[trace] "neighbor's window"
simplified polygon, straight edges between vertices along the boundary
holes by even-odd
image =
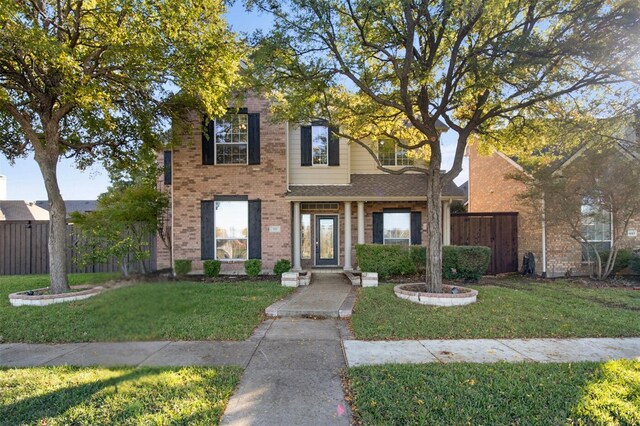
[[[239,114],[227,113],[224,117],[216,119],[215,124],[215,138],[216,164],[247,164],[248,130],[248,114]]]
[[[594,249],[600,252],[611,250],[611,213],[605,209],[598,203],[589,198],[585,198],[581,207],[581,220],[582,232],[588,243],[582,243],[582,262],[589,262],[595,259]]]
[[[311,214],[301,214],[301,259],[311,259]]]
[[[378,146],[378,157],[382,166],[409,166],[414,164],[413,160],[414,159],[408,156],[408,151],[399,147],[395,141],[388,139],[379,141]]]
[[[329,130],[327,126],[319,125],[312,125],[312,165],[328,165],[328,152],[329,134]]]
[[[410,212],[398,212],[396,213],[383,213],[383,220],[384,225],[383,234],[383,244],[396,245],[410,245],[411,238]]]
[[[216,240],[216,259],[221,260],[246,260],[248,252],[248,202],[244,201],[215,201],[215,215],[214,219]]]

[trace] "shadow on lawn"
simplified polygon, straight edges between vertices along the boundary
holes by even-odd
[[[161,374],[163,370],[138,369],[117,377],[85,383],[80,385],[58,389],[41,395],[26,398],[13,403],[0,406],[0,425],[31,424],[46,417],[55,417],[62,414],[68,410],[89,400],[96,394],[106,388],[113,386],[116,392],[118,384],[132,380],[137,380],[147,376]]]

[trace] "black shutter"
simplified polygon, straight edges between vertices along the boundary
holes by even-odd
[[[215,259],[215,228],[214,224],[215,206],[215,202],[212,200],[201,200],[201,259]]]
[[[248,115],[248,165],[255,165],[260,164],[260,113],[252,113]]]
[[[411,212],[411,245],[422,245],[421,232],[422,224],[421,211]]]
[[[339,130],[335,127],[330,127],[329,130],[328,158],[328,166],[340,166],[339,149],[339,137],[335,132]]]
[[[372,213],[373,221],[373,244],[383,244],[383,230],[384,226],[383,221],[383,213],[379,212]]]
[[[202,144],[202,161],[203,165],[211,165],[215,164],[215,147],[214,142],[215,120],[210,120],[207,124],[207,120],[203,121]]]
[[[311,126],[300,126],[301,138],[301,166],[312,166],[312,130]]]
[[[249,223],[248,236],[249,241],[248,254],[248,259],[261,259],[261,200],[250,200],[248,203],[248,219]]]
[[[163,167],[164,175],[164,184],[167,185],[171,185],[172,181],[172,151],[164,151],[164,163]]]

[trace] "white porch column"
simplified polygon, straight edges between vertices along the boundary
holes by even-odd
[[[447,246],[451,244],[450,223],[450,212],[451,202],[452,201],[448,200],[443,202],[443,216],[442,220],[443,226],[443,234],[442,232],[443,240],[443,246]]]
[[[294,209],[293,210],[293,266],[292,271],[301,271],[301,223],[300,206],[300,202],[294,202],[293,205]]]
[[[347,200],[344,204],[345,207],[344,212],[345,217],[344,220],[344,270],[352,270],[351,254],[352,250],[352,241],[351,234],[352,230],[351,219],[351,202]]]
[[[364,219],[364,202],[360,200],[357,204],[357,244],[365,244]]]

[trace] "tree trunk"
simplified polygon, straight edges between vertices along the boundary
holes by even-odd
[[[63,293],[69,291],[66,260],[66,229],[67,225],[66,220],[66,207],[62,198],[57,180],[57,165],[59,157],[57,150],[45,149],[39,147],[35,149],[35,158],[41,171],[48,196],[50,218],[49,221],[49,234],[48,243],[49,263],[50,289],[51,293],[56,294]],[[52,143],[57,146],[56,142],[46,141]]]
[[[440,161],[436,165],[430,166],[427,176],[427,215],[426,219],[427,227],[426,264],[426,287],[429,292],[442,293],[442,233],[441,186]]]

